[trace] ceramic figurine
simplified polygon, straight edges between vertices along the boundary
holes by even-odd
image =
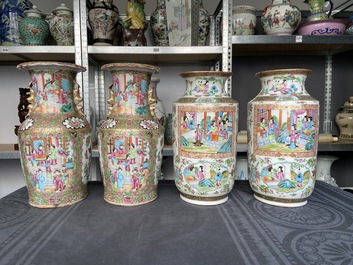
[[[308,196],[314,191],[319,127],[319,102],[308,94],[305,88],[305,81],[307,76],[311,71],[307,69],[281,69],[260,72],[256,74],[260,79],[262,88],[259,94],[248,103],[247,125],[248,129],[248,150],[249,182],[254,194],[255,198],[268,204],[287,207],[296,207],[306,205]]]
[[[49,24],[50,30],[52,36],[55,40],[57,45],[64,45],[62,46],[74,45],[74,25],[73,14],[71,10],[64,4],[62,4],[56,8],[52,11],[53,16],[52,17]]]
[[[108,70],[112,76],[113,82],[109,88],[109,97],[108,101],[109,105],[107,118],[103,120],[98,131],[98,146],[100,157],[100,166],[103,178],[104,188],[104,198],[108,203],[125,206],[137,205],[149,203],[157,198],[157,192],[159,173],[156,165],[160,156],[158,153],[163,147],[163,128],[155,118],[151,114],[148,104],[148,93],[151,75],[159,71],[158,67],[144,64],[124,63],[114,63],[101,66],[103,70]]]
[[[267,6],[264,10],[261,16],[261,24],[264,30],[267,35],[291,35],[296,29],[298,27],[301,20],[301,13],[298,7],[291,4],[290,0],[273,0],[271,5]]]
[[[148,26],[145,16],[144,9],[145,0],[127,0],[126,9],[126,17],[122,23],[123,29],[123,46],[146,46],[147,42],[144,33]]]
[[[42,12],[36,8],[38,7],[34,5],[32,9],[24,11],[24,18],[20,21],[19,26],[19,31],[21,40],[23,45],[46,45],[50,35],[49,26],[45,20],[45,16]]]
[[[117,31],[119,19],[119,12],[117,7],[113,4],[113,0],[95,0],[93,5],[91,9],[89,10],[88,15],[88,19],[91,29],[93,37],[93,45],[102,46],[106,46],[113,45],[113,41]]]
[[[174,161],[175,183],[180,193],[181,198],[185,201],[193,204],[204,205],[215,205],[223,203],[228,200],[228,194],[233,188],[235,176],[236,148],[238,113],[238,103],[230,97],[226,88],[226,81],[233,74],[229,72],[213,71],[197,71],[181,73],[186,82],[186,90],[184,96],[177,100],[173,105],[173,145]]]
[[[31,77],[29,103],[29,112],[25,119],[20,126],[18,131],[20,156],[29,196],[29,205],[41,208],[50,208],[71,205],[84,199],[87,195],[87,183],[90,169],[91,153],[91,133],[90,126],[82,111],[82,107],[77,105],[82,100],[78,94],[79,88],[75,80],[76,74],[86,69],[74,64],[58,62],[28,62],[17,65],[17,69],[27,70]]]

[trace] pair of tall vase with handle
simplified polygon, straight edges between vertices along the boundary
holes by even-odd
[[[29,112],[25,120],[19,127],[19,147],[21,155],[21,161],[29,194],[29,203],[35,207],[48,208],[70,205],[84,199],[87,195],[87,186],[91,157],[91,128],[78,104],[82,100],[79,96],[79,88],[75,81],[76,74],[86,69],[74,64],[58,62],[29,62],[18,65],[19,69],[27,70],[31,76],[30,95],[28,99],[30,103]],[[162,152],[164,140],[164,128],[152,114],[150,110],[148,94],[150,82],[152,74],[158,72],[159,68],[154,66],[139,64],[105,64],[102,69],[109,70],[114,80],[109,88],[109,106],[107,118],[102,123],[98,133],[98,140],[101,170],[103,176],[104,190],[104,199],[110,203],[120,205],[134,205],[143,204],[154,200],[157,196],[157,186],[162,160]]]
[[[58,62],[31,62],[19,64],[18,68],[27,70],[31,76],[30,111],[19,129],[19,143],[22,165],[29,193],[29,203],[37,207],[48,208],[70,205],[87,197],[87,185],[91,156],[91,138],[90,126],[78,104],[81,100],[75,78],[77,73],[86,70],[78,65]],[[306,92],[304,83],[309,70],[303,69],[284,69],[257,73],[263,86],[259,95],[248,103],[248,148],[249,182],[257,199],[270,204],[285,206],[303,206],[314,189],[318,130],[318,102]],[[173,140],[175,183],[183,200],[194,204],[205,205],[215,205],[225,202],[234,185],[235,176],[238,109],[238,103],[231,98],[227,89],[227,80],[233,73],[213,71],[198,71],[181,73],[186,82],[185,94],[173,106]],[[156,199],[159,174],[162,161],[163,137],[164,128],[151,111],[148,93],[151,77],[159,68],[152,65],[128,63],[115,63],[101,66],[112,74],[112,83],[109,88],[109,105],[107,119],[102,121],[98,134],[98,144],[104,187],[104,199],[110,203],[120,205],[136,205],[148,203]]]

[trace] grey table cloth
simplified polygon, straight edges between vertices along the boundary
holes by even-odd
[[[198,206],[189,204],[181,200],[173,182],[163,180],[159,186],[159,196],[156,201],[142,206],[124,207],[108,204],[103,199],[103,187],[101,183],[89,183],[89,197],[81,202],[71,206],[53,209],[37,209],[28,205],[26,188],[22,188],[0,200],[0,265],[28,264],[33,265],[76,264],[145,264],[183,264],[201,265],[212,264],[272,264],[326,264],[353,264],[353,194],[319,181],[306,206],[298,208],[284,208],[267,205],[254,199],[248,182],[238,180],[226,203],[216,206]]]

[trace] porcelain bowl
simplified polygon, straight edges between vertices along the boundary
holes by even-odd
[[[300,24],[296,32],[296,35],[339,35],[344,34],[347,25],[349,21],[345,19],[330,19],[326,20],[322,20],[312,21],[305,22]]]

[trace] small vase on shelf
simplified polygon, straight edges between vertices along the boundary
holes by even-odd
[[[350,96],[348,100],[346,101],[337,115],[336,114],[335,121],[336,123],[339,128],[340,133],[339,138],[342,139],[353,140],[353,96]]]
[[[150,21],[151,25],[151,28],[154,40],[156,46],[169,46],[168,31],[167,18],[166,9],[166,5],[165,0],[157,0],[157,6],[156,8],[151,15]]]
[[[41,11],[36,8],[38,7],[34,5],[32,9],[24,11],[24,18],[20,21],[19,26],[19,31],[21,40],[23,45],[46,45],[49,38],[50,34],[49,26],[45,20],[45,15]]]
[[[199,11],[199,16],[198,35],[198,46],[205,46],[207,42],[208,34],[209,36],[210,26],[210,15],[208,11],[203,7],[203,2],[204,1],[200,0]]]
[[[254,35],[255,33],[256,21],[256,11],[255,7],[246,5],[239,5],[233,7],[232,17],[233,23],[233,35]]]
[[[88,19],[91,29],[93,36],[93,45],[102,46],[106,46],[113,45],[113,40],[116,33],[119,17],[119,12],[117,7],[113,4],[113,0],[95,0],[93,5],[91,9],[89,10],[88,15]]]
[[[52,11],[53,15],[49,23],[50,32],[52,36],[55,40],[57,45],[67,46],[72,45],[74,45],[74,25],[73,14],[71,10],[64,4],[62,4],[56,8]]]
[[[261,24],[264,30],[267,35],[291,35],[298,27],[301,20],[301,13],[298,7],[291,4],[290,0],[273,0],[271,5],[267,6],[263,11],[261,18]]]
[[[28,10],[32,8],[32,3],[27,0],[3,0],[0,4],[0,45],[21,45],[20,35],[19,30],[19,23],[24,16],[24,11]]]

